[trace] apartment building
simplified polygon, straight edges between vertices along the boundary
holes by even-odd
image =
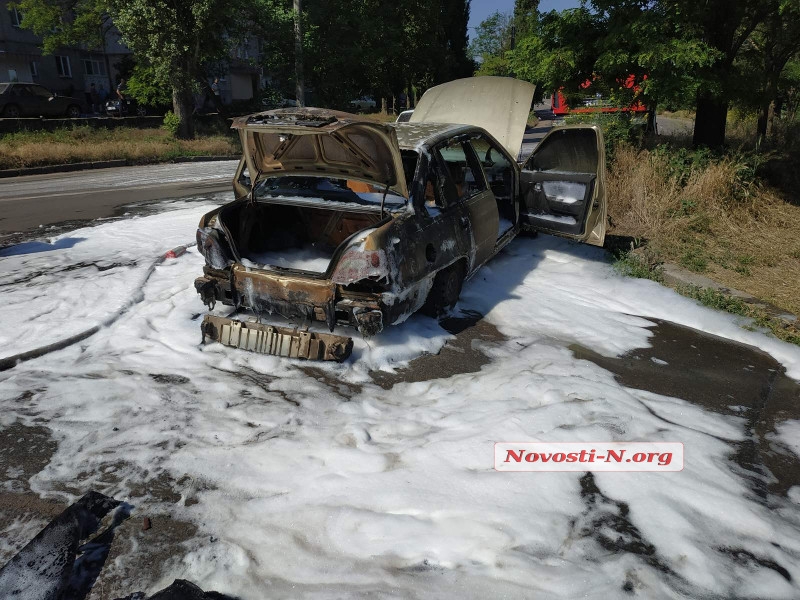
[[[88,50],[77,46],[61,49],[53,55],[43,55],[41,48],[41,38],[30,31],[21,27],[22,15],[17,9],[9,7],[9,0],[0,0],[0,82],[13,81],[38,83],[52,91],[84,100],[84,93],[88,92],[92,83],[99,89],[112,94],[118,79],[117,65],[124,56],[132,54],[120,40],[119,33],[113,28],[106,36],[105,51]],[[221,97],[224,105],[235,101],[252,99],[264,85],[263,70],[258,64],[259,54],[259,40],[250,37],[234,49],[229,61],[219,67]]]
[[[114,30],[107,35],[105,51],[94,51],[79,47],[64,48],[52,55],[43,55],[41,49],[41,39],[32,32],[21,27],[22,15],[16,8],[10,8],[8,0],[0,0],[0,81],[14,81],[38,83],[55,92],[82,99],[93,82],[98,90],[103,89],[110,93],[116,80],[116,64],[130,52],[119,40],[119,35]]]

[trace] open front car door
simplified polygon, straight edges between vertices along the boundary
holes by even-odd
[[[523,229],[540,231],[599,246],[603,245],[606,225],[605,174],[605,160],[603,136],[599,126],[557,126],[544,137],[523,167],[521,174],[520,224]]]

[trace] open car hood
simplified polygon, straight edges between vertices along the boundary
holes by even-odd
[[[485,129],[516,158],[519,153],[535,89],[534,85],[520,80],[504,77],[484,76],[456,80],[428,89],[417,104],[409,122],[449,123],[473,125]]]
[[[357,115],[317,108],[289,108],[268,111],[234,119],[232,128],[239,130],[245,160],[253,183],[266,177],[285,175],[319,176],[364,181],[382,188],[386,187],[407,199],[408,193],[396,133],[391,126],[365,120]]]

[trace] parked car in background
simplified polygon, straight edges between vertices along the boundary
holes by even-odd
[[[30,83],[11,82],[9,83],[0,83],[0,114],[6,118],[33,117],[45,116],[49,117],[66,116],[74,119],[81,115],[81,101],[73,97],[57,95],[41,85]]]
[[[414,111],[413,108],[412,110],[408,110],[401,112],[398,116],[396,120],[397,123],[402,123],[410,121],[412,115]]]
[[[349,102],[352,110],[360,111],[365,112],[374,111],[376,108],[376,101],[372,97],[368,96],[362,96],[358,98]]]
[[[194,282],[203,302],[211,307],[217,302],[253,311],[257,315],[277,314],[299,322],[324,321],[332,333],[336,324],[355,326],[363,336],[373,336],[389,325],[400,323],[419,309],[436,316],[456,305],[463,282],[523,230],[536,230],[602,246],[606,227],[604,143],[597,126],[559,126],[546,135],[524,165],[516,163],[535,86],[511,78],[481,77],[458,80],[429,89],[420,101],[409,123],[380,124],[352,114],[309,108],[275,110],[234,119],[233,126],[240,134],[244,154],[233,182],[236,199],[202,217],[197,234],[198,249],[206,258],[203,276]],[[287,356],[341,360],[348,353],[346,339],[317,340],[308,333],[283,331],[208,314],[203,333],[227,345]]]

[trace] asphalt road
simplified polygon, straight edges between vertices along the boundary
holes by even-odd
[[[15,241],[21,234],[52,225],[77,220],[89,220],[114,216],[122,206],[162,199],[200,195],[230,189],[237,161],[166,164],[115,168],[0,179],[0,246]]]

